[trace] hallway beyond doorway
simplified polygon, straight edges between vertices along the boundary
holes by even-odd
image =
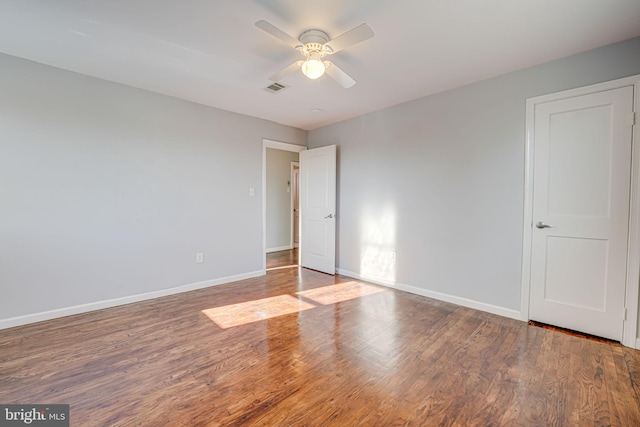
[[[266,256],[266,269],[268,270],[277,268],[281,268],[289,266],[296,266],[299,264],[298,257],[298,249],[294,247],[294,249],[275,252],[267,253]]]

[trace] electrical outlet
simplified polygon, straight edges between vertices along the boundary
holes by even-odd
[[[196,263],[203,263],[204,261],[204,254],[202,253],[197,253],[196,256]]]
[[[396,251],[392,251],[391,250],[390,255],[391,260],[395,261],[396,259]]]
[[[252,187],[250,187],[249,190],[249,196],[253,197],[255,194],[255,189]]]

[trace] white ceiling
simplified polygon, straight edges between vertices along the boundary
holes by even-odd
[[[116,82],[308,130],[392,105],[630,38],[640,35],[640,0],[223,0],[0,0],[0,52]],[[297,38],[305,29],[318,28],[335,37],[366,21],[376,33],[373,38],[335,54],[331,60],[358,81],[354,88],[344,89],[327,76],[311,82],[298,72],[281,81],[290,87],[275,95],[262,90],[270,84],[268,77],[299,58],[299,52],[254,26],[262,18]]]

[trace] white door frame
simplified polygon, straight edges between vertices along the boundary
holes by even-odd
[[[629,77],[584,87],[526,99],[526,122],[524,198],[523,240],[522,259],[521,298],[521,318],[524,322],[529,320],[529,308],[531,261],[531,253],[533,214],[533,186],[534,118],[534,111],[537,104],[628,86],[634,86],[634,104],[635,118],[640,110],[640,75]],[[629,347],[640,349],[640,340],[638,336],[638,317],[640,286],[640,146],[640,138],[637,121],[633,129],[629,228],[627,262],[625,302],[626,312],[626,319],[623,324],[623,335],[622,344]],[[634,118],[629,116],[630,122]]]
[[[262,138],[263,145],[262,152],[262,224],[263,234],[262,238],[263,256],[263,262],[262,271],[266,273],[266,249],[266,158],[267,148],[277,149],[280,150],[300,153],[302,151],[307,150],[307,147],[299,145]],[[293,236],[290,240],[293,241]]]
[[[290,186],[289,184],[290,192],[290,231],[291,229],[290,244],[291,248],[295,248],[295,229],[294,224],[295,220],[294,205],[294,201],[297,191],[299,194],[299,188],[294,188],[294,182],[295,166],[299,167],[299,161],[292,161],[290,164]]]

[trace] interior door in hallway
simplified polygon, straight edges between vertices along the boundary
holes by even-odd
[[[530,294],[530,319],[620,341],[622,337],[628,238],[631,161],[633,86],[621,88],[536,104],[534,114],[533,218],[532,231]]]
[[[300,237],[301,241],[300,250],[300,265],[309,268],[330,274],[335,274],[335,233],[336,195],[336,145],[331,145],[314,149],[307,150],[300,153],[300,206],[301,224]]]
[[[293,247],[298,249],[300,240],[299,236],[300,234],[300,215],[299,184],[299,180],[300,170],[299,163],[292,163],[292,184],[293,214]]]

